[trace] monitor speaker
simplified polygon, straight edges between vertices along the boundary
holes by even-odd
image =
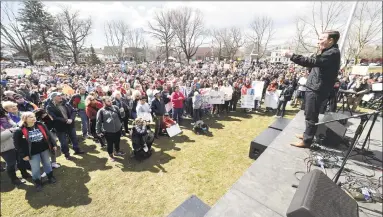
[[[337,121],[318,125],[316,133],[316,138],[318,143],[327,146],[337,146],[343,142],[345,134],[347,129],[345,125],[348,122],[340,121],[342,122]],[[340,118],[336,115],[332,114],[326,114],[320,121],[320,122],[324,122]]]
[[[305,175],[300,182],[295,194],[286,213],[287,217],[358,217],[358,203],[346,193],[322,172],[319,170],[314,170]]]

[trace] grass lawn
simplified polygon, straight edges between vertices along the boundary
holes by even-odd
[[[124,137],[121,145],[127,155],[113,163],[108,160],[106,151],[89,139],[83,142],[82,147],[88,154],[81,156],[74,156],[74,161],[68,161],[62,156],[58,157],[58,161],[63,167],[53,170],[58,182],[54,185],[45,184],[42,192],[37,193],[29,180],[26,186],[17,189],[12,186],[5,172],[1,173],[1,216],[97,216],[125,216],[139,217],[166,216],[189,196],[194,194],[211,206],[222,196],[253,162],[248,156],[250,141],[271,124],[275,118],[271,115],[247,114],[238,112],[231,113],[229,117],[216,118],[207,120],[212,136],[197,136],[191,130],[190,120],[185,120],[183,134],[172,138],[163,137],[155,141],[153,154],[150,158],[142,162],[138,162],[130,158],[131,146],[130,140]],[[292,118],[298,110],[287,107],[287,117]]]

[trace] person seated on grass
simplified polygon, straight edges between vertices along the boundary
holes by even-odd
[[[21,158],[25,161],[29,161],[31,168],[32,174],[32,178],[35,184],[37,192],[42,190],[42,185],[40,171],[40,163],[42,163],[44,171],[48,177],[49,183],[55,183],[56,181],[55,176],[54,178],[50,160],[50,151],[56,151],[57,147],[56,142],[50,132],[45,125],[39,122],[36,122],[36,118],[34,113],[30,112],[26,112],[22,114],[20,124],[19,122],[20,128],[14,132],[13,138],[14,140],[14,144],[19,153]]]
[[[132,157],[138,158],[139,159],[146,158],[150,157],[151,153],[151,147],[153,142],[154,136],[154,135],[150,130],[147,125],[147,121],[141,118],[137,118],[134,123],[134,126],[132,132],[132,142],[133,150]]]

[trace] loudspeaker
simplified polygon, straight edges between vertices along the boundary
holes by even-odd
[[[263,152],[271,143],[280,133],[282,131],[271,128],[267,128],[252,141],[250,145],[249,156],[249,158],[256,160]]]
[[[342,144],[347,128],[343,125],[347,124],[347,119],[345,123],[343,120],[341,124],[339,121],[337,121],[318,125],[316,133],[316,138],[318,143],[328,146],[338,146],[341,142]],[[323,116],[322,120],[319,121],[322,122],[333,120],[336,119],[341,116],[334,115],[335,113],[331,114],[327,114]]]
[[[358,217],[358,203],[346,193],[322,172],[319,170],[313,170],[304,176],[300,182],[297,190],[286,213],[287,217]]]
[[[344,120],[339,120],[338,122],[345,126],[347,125],[348,121],[348,119],[344,119],[344,118],[348,118],[350,116],[345,114],[333,112],[329,112],[325,114],[325,119],[327,115],[327,118],[329,118],[329,120],[339,119],[343,119]]]

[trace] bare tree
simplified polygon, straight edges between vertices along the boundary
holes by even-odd
[[[221,60],[223,47],[224,46],[224,42],[221,36],[221,30],[217,29],[213,29],[211,32],[211,36],[213,37],[213,45],[216,49],[215,50],[216,55],[218,56],[218,60]]]
[[[204,38],[205,34],[204,29],[203,18],[202,13],[198,10],[194,10],[188,7],[184,7],[171,11],[172,17],[171,24],[179,43],[180,48],[181,48],[185,55],[188,63],[189,63],[190,59],[194,56],[198,49],[203,43]]]
[[[343,14],[346,8],[344,2],[319,2],[312,2],[312,11],[307,16],[297,17],[296,22],[296,31],[297,31],[295,40],[297,41],[297,49],[302,49],[307,52],[314,52],[317,47],[314,41],[319,38],[320,34],[326,30],[333,29],[340,29],[341,25],[345,25],[345,20],[346,16]]]
[[[0,24],[1,34],[1,43],[6,46],[20,54],[27,56],[31,64],[34,65],[34,57],[33,55],[31,41],[33,37],[27,32],[23,31],[21,25],[16,21],[18,20],[16,16],[13,12],[11,6],[6,2],[1,2],[1,9],[2,15]],[[5,20],[7,20],[7,24],[3,24]]]
[[[230,59],[233,59],[239,48],[243,46],[245,42],[244,41],[242,35],[241,29],[236,27],[232,27],[229,29],[226,28],[221,30],[224,46],[224,48]]]
[[[62,8],[62,12],[57,16],[58,26],[58,31],[64,38],[64,42],[67,48],[72,52],[73,58],[75,63],[78,64],[79,53],[83,46],[86,38],[91,32],[91,28],[92,24],[91,18],[86,19],[82,19],[78,16],[80,15],[79,11],[71,12],[71,10],[68,6],[64,8]]]
[[[251,24],[250,23],[251,32],[248,36],[247,34],[247,39],[249,40],[255,45],[257,57],[257,62],[264,56],[269,44],[270,40],[272,39],[273,35],[275,32],[274,28],[273,21],[270,17],[264,16],[260,17],[255,17]]]
[[[118,58],[118,60],[121,60],[123,55],[123,46],[127,43],[129,34],[129,26],[126,22],[122,20],[117,20],[119,21],[112,21],[106,22],[104,26],[105,36],[107,40],[107,45],[114,48],[110,49],[114,56]]]
[[[170,51],[171,50],[170,45],[175,35],[175,33],[172,28],[171,23],[171,12],[169,11],[162,11],[155,13],[154,18],[154,20],[155,20],[153,24],[149,22],[148,23],[149,28],[150,30],[149,32],[152,36],[160,41],[161,46],[165,46],[166,62],[168,62],[169,55]]]
[[[145,39],[144,35],[145,33],[143,29],[141,28],[136,28],[129,31],[127,43],[132,52],[133,56],[137,62],[138,58],[139,60],[139,54],[143,52],[145,47]]]
[[[354,17],[348,39],[348,50],[348,61],[352,56],[356,63],[361,53],[366,46],[375,42],[381,42],[382,38],[382,2],[359,2],[355,12]]]

